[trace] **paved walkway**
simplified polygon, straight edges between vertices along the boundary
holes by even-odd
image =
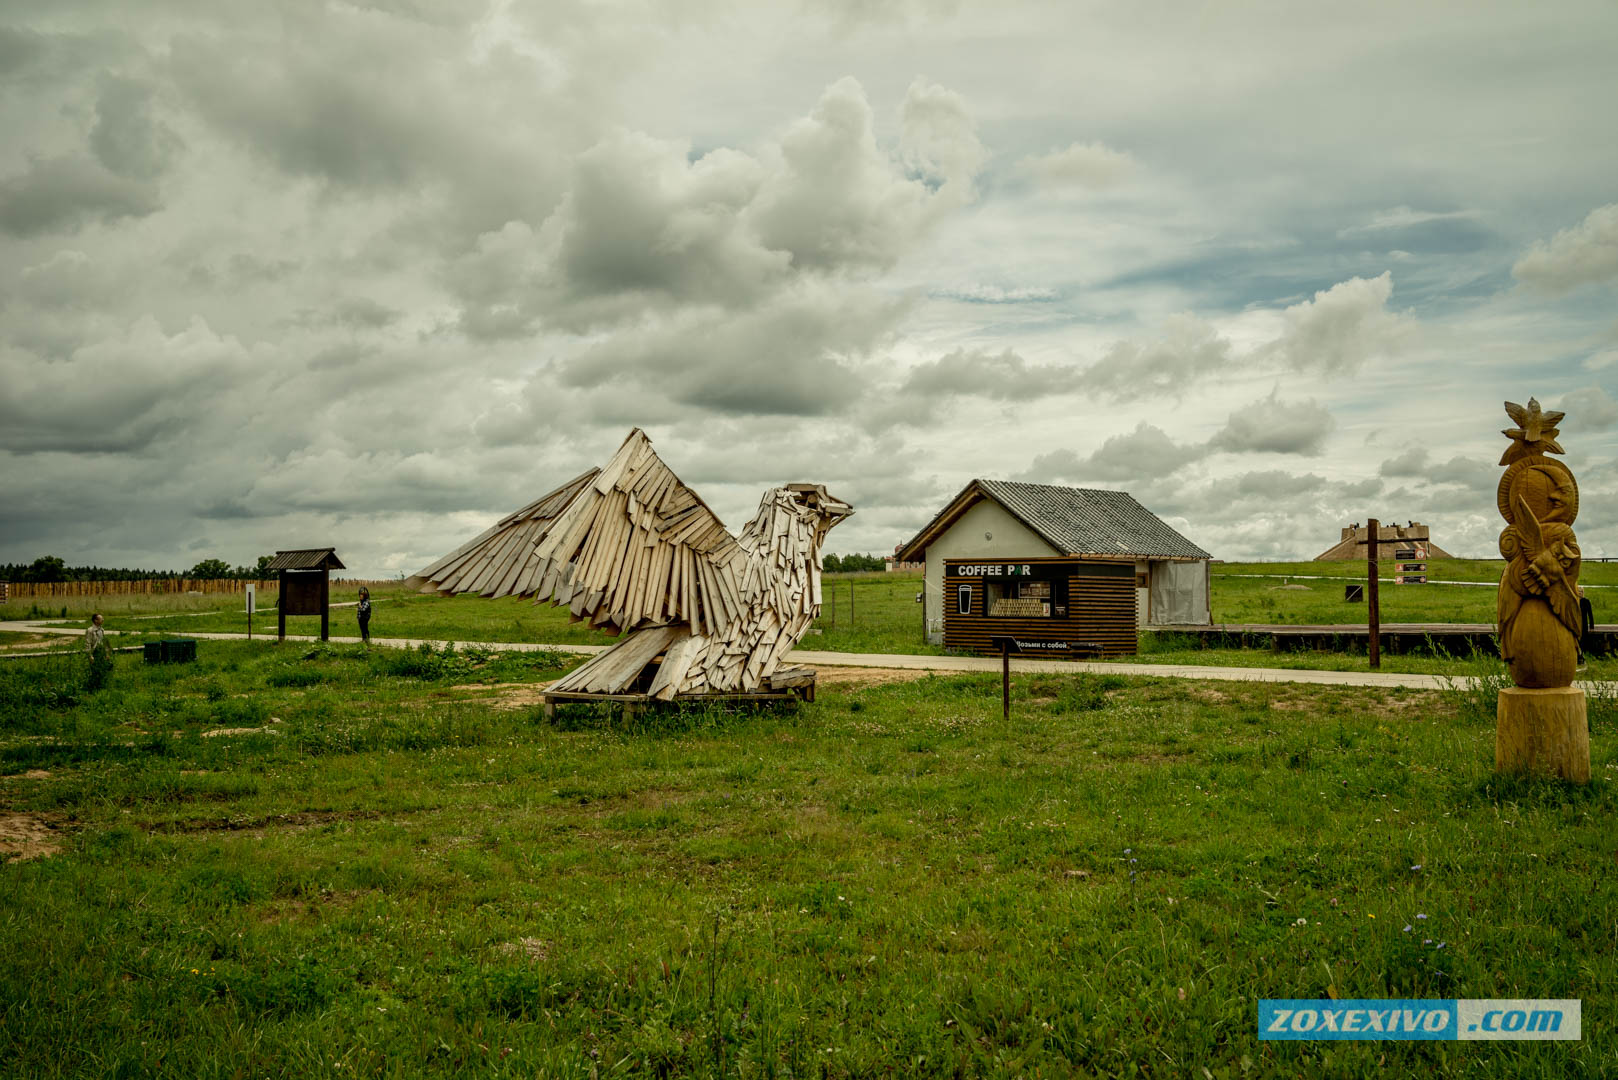
[[[1063,661],[1013,658],[1010,666],[1015,673],[1090,673],[1162,678],[1349,686],[1401,687],[1428,690],[1471,685],[1473,679],[1463,676],[1451,677],[1387,672],[1235,667],[1141,663]],[[786,662],[810,666],[882,668],[942,672],[999,672],[1002,663],[997,657],[896,654],[863,654],[796,649],[786,655]],[[506,651],[556,651],[587,655],[603,651],[604,646],[479,642],[452,642],[457,649],[472,647]],[[0,630],[78,636],[84,633],[82,629],[42,625],[35,621],[0,622]],[[440,645],[441,640],[372,637],[372,644],[381,647],[414,648],[426,643]],[[245,640],[246,635],[234,633],[191,633],[187,637],[209,640]],[[1618,682],[1582,682],[1577,684],[1587,689],[1618,694]],[[332,644],[359,644],[359,637],[330,637]],[[288,641],[314,642],[320,639],[311,635],[288,635]],[[254,635],[259,641],[273,638],[273,633]],[[124,632],[108,631],[110,637]]]

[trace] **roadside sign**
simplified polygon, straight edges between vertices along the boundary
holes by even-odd
[[[248,582],[245,586],[245,612],[250,615],[256,613],[256,585]]]
[[[1425,562],[1401,562],[1395,564],[1395,584],[1402,584],[1425,583],[1427,566]]]

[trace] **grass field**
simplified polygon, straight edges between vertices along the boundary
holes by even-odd
[[[12,661],[0,667],[0,820],[56,854],[0,865],[0,1071],[16,1076],[785,1076],[1130,1074],[1148,1076],[1568,1076],[1618,1073],[1614,754],[1612,702],[1597,701],[1592,716],[1595,782],[1583,789],[1492,780],[1491,695],[1055,677],[1016,678],[1012,723],[1002,723],[995,677],[824,685],[818,702],[789,712],[653,714],[632,730],[585,710],[542,721],[530,696],[568,657],[209,642],[197,664],[157,668],[120,656],[110,689],[88,693],[77,660]],[[1581,1044],[1273,1044],[1255,1040],[1258,997],[1574,997],[1585,1001]]]

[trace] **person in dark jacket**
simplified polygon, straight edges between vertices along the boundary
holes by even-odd
[[[369,623],[371,615],[371,603],[368,589],[362,586],[359,591],[359,599],[357,609],[357,616],[362,642],[369,644]]]
[[[1594,619],[1592,603],[1585,594],[1583,586],[1577,586],[1581,622],[1581,633],[1579,643],[1579,655],[1578,662],[1582,664],[1585,658],[1593,649],[1594,643]]]

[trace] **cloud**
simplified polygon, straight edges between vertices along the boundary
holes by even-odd
[[[1401,454],[1383,461],[1378,470],[1378,475],[1384,477],[1420,477],[1427,474],[1429,453],[1425,447],[1417,446],[1410,448]]]
[[[1017,478],[1038,483],[1066,482],[1081,485],[1103,481],[1136,482],[1172,475],[1201,456],[1205,449],[1196,445],[1176,443],[1164,430],[1141,421],[1132,432],[1110,437],[1091,455],[1082,458],[1069,449],[1061,449],[1036,457],[1027,471]]]
[[[1140,400],[1163,396],[1180,397],[1197,381],[1220,373],[1230,365],[1232,357],[1231,342],[1219,335],[1212,325],[1189,314],[1178,314],[1167,319],[1160,337],[1153,342],[1120,341],[1113,345],[1102,359],[1081,373],[1080,381],[1085,388],[1104,393],[1119,401]]]
[[[901,107],[901,154],[906,167],[927,181],[952,190],[950,198],[962,203],[973,196],[973,182],[988,156],[976,135],[976,126],[964,99],[960,94],[918,78],[909,87]]]
[[[947,212],[968,200],[983,156],[960,96],[931,84],[913,83],[902,109],[902,154],[926,179],[908,178],[899,159],[878,148],[865,94],[857,82],[845,78],[826,88],[810,115],[790,125],[779,143],[756,156],[722,146],[695,158],[689,143],[625,131],[611,134],[576,157],[561,204],[538,228],[517,220],[479,236],[446,278],[464,304],[459,326],[483,341],[525,336],[541,327],[584,333],[698,305],[751,311],[809,278],[857,282],[891,267]]]
[[[668,400],[725,414],[826,415],[839,412],[858,398],[869,380],[861,365],[888,336],[908,301],[869,292],[850,292],[828,284],[806,284],[743,312],[728,313],[696,308],[642,328],[625,329],[559,365],[561,384],[575,388],[630,387],[648,389]]]
[[[1552,294],[1565,293],[1582,286],[1618,280],[1618,202],[1593,209],[1579,225],[1559,232],[1548,242],[1539,242],[1512,266],[1512,274],[1520,281]]]
[[[167,169],[171,158],[182,145],[172,130],[152,116],[152,87],[133,79],[102,73],[96,107],[96,122],[90,134],[89,145],[96,159],[112,174],[146,180],[157,177]]]
[[[233,384],[250,370],[248,354],[239,342],[219,336],[199,317],[178,334],[166,335],[156,321],[144,317],[123,336],[79,348],[66,361],[45,363],[19,349],[0,352],[0,449],[28,453],[54,449],[90,453],[141,451],[167,431],[185,426],[197,402]]]
[[[749,219],[766,249],[788,252],[795,267],[828,270],[843,268],[885,269],[892,266],[917,237],[945,213],[964,204],[972,195],[971,181],[983,156],[959,97],[923,83],[912,84],[902,111],[906,152],[939,186],[904,177],[890,157],[878,149],[865,93],[856,79],[843,78],[826,89],[810,116],[794,123],[779,141],[778,163],[749,210]]]
[[[1436,222],[1472,220],[1480,215],[1476,210],[1444,211],[1418,211],[1404,204],[1389,210],[1379,211],[1373,214],[1371,220],[1365,224],[1347,227],[1339,231],[1338,236],[1345,237],[1360,233],[1394,230],[1403,230]]]
[[[1556,408],[1568,414],[1564,426],[1570,422],[1582,431],[1595,432],[1607,430],[1618,423],[1618,405],[1604,389],[1594,384],[1573,391],[1563,396]]]
[[[1386,271],[1372,279],[1353,277],[1284,310],[1285,329],[1281,337],[1261,350],[1261,355],[1278,359],[1295,371],[1333,376],[1354,373],[1369,360],[1395,353],[1414,327],[1409,320],[1385,310],[1392,290],[1391,273]]]
[[[45,308],[76,308],[93,305],[115,294],[121,284],[107,267],[99,265],[85,252],[73,249],[62,249],[43,262],[25,267],[20,274],[15,287],[17,295],[35,305]]]
[[[1477,492],[1492,491],[1498,486],[1500,471],[1493,457],[1482,458],[1457,455],[1444,462],[1431,464],[1415,475],[1423,476],[1428,482],[1435,484],[1452,484]]]
[[[1022,159],[1019,166],[1043,185],[1051,187],[1077,187],[1092,190],[1101,190],[1117,186],[1138,169],[1137,160],[1130,154],[1112,149],[1098,142],[1074,142],[1065,149]]]
[[[162,208],[157,187],[149,182],[115,175],[84,155],[66,155],[47,159],[33,159],[25,170],[0,181],[0,229],[14,236],[27,237],[76,228],[90,221],[113,222],[121,218],[147,216]]]
[[[665,304],[714,303],[735,307],[752,303],[784,278],[792,262],[792,252],[764,247],[743,216],[765,182],[765,169],[750,156],[726,149],[715,150],[692,163],[687,144],[653,139],[636,133],[620,133],[578,157],[567,196],[549,228],[559,234],[554,266],[565,303],[620,299],[632,309],[649,301]],[[595,317],[622,317],[625,306],[596,306]]]
[[[920,363],[912,368],[899,389],[900,397],[939,400],[957,396],[976,395],[1002,401],[1028,401],[1041,399],[1061,391],[1071,384],[1072,371],[1064,366],[1031,366],[1019,355],[1009,350],[994,354],[979,350],[956,349],[934,361]]]
[[[1323,453],[1326,439],[1335,427],[1335,421],[1326,407],[1311,399],[1302,402],[1281,400],[1275,391],[1269,397],[1257,400],[1232,412],[1224,425],[1209,442],[1210,448],[1235,452],[1267,452],[1313,456]]]
[[[1030,302],[1046,302],[1056,300],[1059,294],[1052,288],[1040,287],[1005,288],[990,284],[971,284],[952,289],[934,291],[931,295],[940,298],[980,304],[1012,304]]]

